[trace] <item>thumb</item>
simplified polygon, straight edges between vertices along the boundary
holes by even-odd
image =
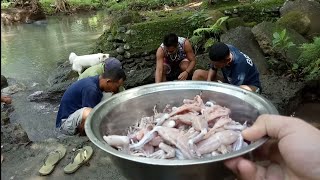
[[[276,139],[280,139],[286,135],[287,133],[288,128],[294,128],[295,124],[291,122],[296,121],[296,118],[286,117],[287,116],[273,115],[269,115],[265,114],[259,116],[254,124],[250,127],[246,129],[242,132],[243,138],[249,141],[253,141],[258,139],[266,135]]]

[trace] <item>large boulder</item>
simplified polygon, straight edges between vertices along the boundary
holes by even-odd
[[[247,27],[238,27],[236,28],[231,30],[221,36],[221,41],[225,43],[227,43],[233,45],[241,51],[246,54],[251,58],[261,74],[265,74],[269,72],[268,71],[267,61],[262,52],[252,32],[251,33],[251,28]]]
[[[302,82],[295,82],[290,79],[279,76],[273,75],[261,75],[260,78],[262,89],[262,95],[271,101],[275,106],[281,115],[290,115],[298,106],[302,101],[302,97],[305,86],[306,88],[306,83]]]
[[[320,3],[316,1],[308,0],[297,0],[293,1],[286,1],[283,6],[280,9],[281,16],[286,16],[284,15],[288,14],[293,11],[297,11],[307,15],[311,22],[310,26],[310,30],[307,33],[308,37],[313,38],[311,37],[319,36],[320,34],[320,25],[319,21],[320,13]]]
[[[8,82],[5,76],[1,75],[1,89],[7,87],[8,86]]]
[[[301,53],[300,49],[299,48],[300,45],[307,42],[307,40],[301,35],[294,30],[282,26],[271,22],[262,22],[252,28],[252,32],[254,35],[262,50],[265,54],[265,55],[277,57],[280,59],[283,59],[290,62],[294,63]],[[296,46],[293,46],[289,48],[287,53],[286,54],[278,48],[273,48],[272,43],[273,37],[273,33],[277,32],[281,32],[284,29],[288,30],[287,31],[287,35],[290,39]]]
[[[291,11],[280,18],[277,22],[279,24],[285,27],[287,27],[295,30],[302,35],[306,35],[310,29],[311,22],[308,16],[304,13],[297,11]]]
[[[155,82],[155,76],[154,78],[155,69],[153,68],[145,68],[141,69],[131,70],[127,72],[127,79],[125,82],[125,88],[127,89],[143,85],[150,84]]]
[[[58,67],[52,72],[48,79],[48,82],[50,86],[61,83],[71,80],[77,80],[78,76],[78,74],[77,72],[72,70],[72,65],[68,62],[70,61],[66,61],[62,63],[58,63]]]

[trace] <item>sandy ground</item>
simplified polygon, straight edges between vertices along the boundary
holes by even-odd
[[[68,179],[75,179],[79,180],[86,179],[97,179],[120,180],[125,180],[125,178],[121,175],[105,153],[89,141],[87,137],[72,137],[62,140],[50,139],[43,142],[31,143],[27,145],[10,145],[8,144],[3,146],[2,151],[3,161],[1,165],[1,179],[7,180],[18,179],[32,180],[53,179],[57,179],[61,180]],[[87,164],[84,165],[73,174],[70,175],[64,174],[63,169],[71,160],[71,158],[74,154],[72,150],[83,146],[86,145],[90,145],[94,150],[94,154]],[[55,170],[48,176],[40,176],[38,172],[43,163],[44,159],[49,152],[54,151],[59,144],[62,144],[67,150],[67,154],[56,166]]]

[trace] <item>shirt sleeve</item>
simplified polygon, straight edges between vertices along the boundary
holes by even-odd
[[[99,91],[98,93],[98,90],[94,87],[89,87],[91,88],[87,88],[83,90],[82,95],[82,107],[87,107],[94,108],[101,100],[101,96]]]

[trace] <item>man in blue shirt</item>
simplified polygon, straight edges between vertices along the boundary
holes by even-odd
[[[67,89],[62,98],[56,120],[56,127],[59,128],[60,132],[67,135],[74,135],[78,133],[81,135],[85,135],[84,127],[85,121],[87,117],[94,107],[100,102],[104,92],[110,92],[117,93],[120,86],[122,86],[124,81],[126,78],[125,72],[120,67],[115,67],[107,71],[106,71],[101,75],[85,78],[75,82]]]
[[[192,80],[205,80],[210,81],[214,80],[215,81],[219,79],[217,76],[217,70],[220,69],[222,70],[223,77],[221,81],[227,83],[234,85],[239,86],[244,89],[255,92],[260,93],[261,89],[261,86],[259,78],[259,73],[256,67],[251,59],[247,55],[243,53],[233,46],[222,43],[217,43],[211,47],[209,51],[209,57],[212,62],[211,67],[209,71],[202,70],[200,69],[195,71]]]

